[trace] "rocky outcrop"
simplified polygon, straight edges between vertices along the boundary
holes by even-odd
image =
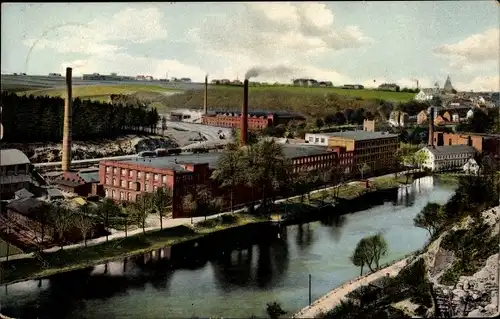
[[[178,147],[177,142],[168,136],[156,136],[140,137],[131,135],[113,140],[105,140],[88,142],[74,141],[72,147],[72,159],[77,160],[106,157],[129,155],[135,154],[142,151],[153,150],[157,148],[173,148]],[[20,149],[29,157],[32,163],[53,162],[61,161],[62,153],[61,148],[61,144],[52,143],[44,144],[36,143],[28,145],[9,145],[9,147]]]
[[[485,261],[485,266],[470,276],[460,276],[457,283],[453,286],[447,286],[439,284],[440,277],[452,266],[455,259],[454,253],[446,250],[441,247],[441,243],[443,239],[449,232],[447,231],[429,245],[425,253],[422,255],[425,261],[429,279],[433,284],[437,305],[441,314],[449,311],[454,317],[486,317],[491,316],[497,312],[497,297],[499,290],[498,286],[499,266],[499,257],[498,253],[492,255]],[[485,211],[481,213],[482,220],[492,228],[491,236],[499,236],[500,232],[500,207],[496,207]],[[454,226],[450,231],[455,231],[461,229],[468,229],[472,222],[471,218],[467,217],[459,224]]]
[[[491,316],[497,312],[497,298],[498,292],[497,279],[499,268],[498,262],[499,258],[498,254],[494,254],[487,259],[486,264],[483,268],[471,276],[461,276],[458,281],[455,287],[442,288],[443,286],[436,288],[439,294],[447,297],[450,301],[453,315],[460,317],[466,316],[471,317],[487,317]]]

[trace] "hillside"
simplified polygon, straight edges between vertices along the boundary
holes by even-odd
[[[499,256],[500,216],[498,202],[499,189],[498,174],[493,172],[498,168],[494,168],[480,177],[472,176],[461,178],[455,194],[445,205],[428,204],[415,220],[417,225],[428,230],[431,235],[431,240],[421,251],[414,254],[396,277],[387,277],[371,285],[361,287],[351,292],[346,300],[334,309],[320,315],[319,318],[408,318],[417,316],[422,317],[485,317],[494,315],[497,311]]]
[[[306,116],[317,117],[328,115],[349,108],[353,109],[362,108],[375,114],[383,101],[404,102],[409,101],[414,97],[415,93],[390,92],[370,90],[347,90],[335,88],[312,88],[277,86],[266,87],[249,87],[249,110],[264,110],[287,111],[300,113]],[[243,88],[235,86],[210,86],[208,94],[208,104],[210,109],[234,110],[241,108]],[[204,97],[204,90],[189,90],[178,94],[162,98],[160,102],[166,109],[181,108],[199,108],[203,105]]]
[[[133,94],[139,97],[150,101],[160,99],[167,94],[171,94],[177,92],[177,90],[160,86],[135,84],[127,84],[125,85],[100,85],[78,86],[73,86],[73,96],[74,98],[78,97],[82,99],[89,99],[104,102],[110,102],[110,96],[114,94],[120,94],[129,95]],[[17,92],[18,95],[26,95],[59,97],[64,97],[66,93],[66,88],[44,88],[46,89],[41,89]]]

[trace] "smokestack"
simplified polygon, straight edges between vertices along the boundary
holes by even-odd
[[[248,124],[248,89],[249,83],[248,79],[245,79],[244,82],[243,102],[242,106],[241,125],[241,131],[240,135],[241,139],[241,145],[243,146],[247,144]]]
[[[428,145],[432,147],[434,147],[434,107],[430,107],[429,127],[429,136]]]
[[[207,115],[208,111],[208,105],[207,107],[208,101],[208,75],[205,76],[204,93],[204,114]]]
[[[62,168],[63,172],[69,171],[71,167],[71,142],[72,130],[71,132],[72,124],[72,68],[68,67],[66,70],[66,79],[67,95],[65,100],[64,109],[63,137],[62,154]]]

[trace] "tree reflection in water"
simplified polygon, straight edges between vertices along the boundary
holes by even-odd
[[[321,225],[329,226],[329,233],[332,237],[332,238],[335,242],[339,242],[341,238],[342,234],[342,227],[346,225],[347,219],[348,218],[344,215],[334,214],[329,214],[331,215],[327,215],[324,219],[320,220]]]
[[[296,242],[298,247],[303,251],[310,247],[314,241],[313,230],[310,223],[306,223],[308,224],[300,224],[296,227],[298,227]]]

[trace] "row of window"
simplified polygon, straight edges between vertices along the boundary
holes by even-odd
[[[132,193],[128,192],[127,191],[126,196],[125,198],[125,193],[122,191],[119,192],[119,197],[117,196],[118,192],[114,190],[111,190],[111,195],[108,189],[106,187],[105,192],[105,196],[109,198],[109,197],[113,199],[118,199],[123,200],[127,199],[128,201],[132,201],[133,196]]]
[[[128,175],[130,177],[134,177],[134,174],[138,179],[142,178],[142,172],[123,168],[112,167],[110,166],[106,166],[106,173],[111,173],[111,169],[113,173],[113,175],[120,175],[124,177]],[[154,173],[153,176],[153,180],[155,181],[159,181],[161,175],[162,183],[166,183],[167,179],[167,175],[163,175]],[[146,180],[149,180],[151,176],[151,173],[147,172],[144,175]],[[109,184],[108,181],[107,184]]]
[[[439,155],[436,156],[436,160],[451,159],[463,159],[468,158],[472,156],[472,154],[464,153],[457,153],[457,154]]]
[[[356,143],[356,148],[365,148],[378,146],[397,143],[397,138],[381,138],[383,139],[378,139],[366,141],[361,141]]]

